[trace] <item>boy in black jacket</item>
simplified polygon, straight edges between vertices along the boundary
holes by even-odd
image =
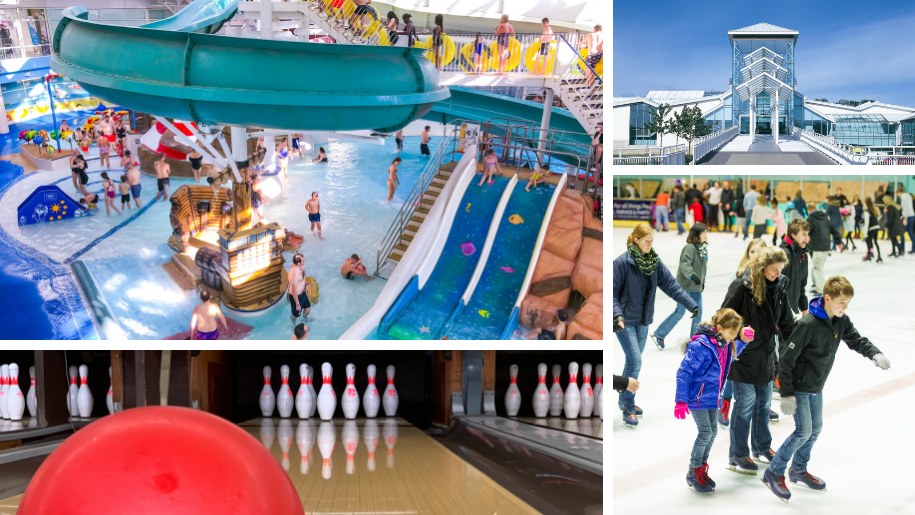
[[[806,314],[808,307],[808,301],[805,290],[807,280],[809,263],[807,249],[810,239],[810,224],[806,221],[797,217],[789,223],[787,229],[787,235],[779,246],[788,256],[788,263],[781,274],[789,278],[788,289],[788,300],[789,306],[794,314]]]
[[[825,489],[825,481],[807,472],[807,464],[813,446],[822,428],[823,387],[834,362],[840,339],[850,348],[874,361],[875,365],[884,370],[890,367],[889,359],[865,337],[860,335],[845,313],[854,293],[853,287],[844,276],[832,276],[825,282],[823,296],[810,302],[809,311],[796,325],[791,337],[781,342],[778,372],[781,382],[781,410],[787,415],[794,415],[796,428],[777,451],[762,480],[777,497],[788,500],[791,495],[785,484],[784,472],[790,459],[792,464],[788,479],[794,483],[800,482],[815,490]]]

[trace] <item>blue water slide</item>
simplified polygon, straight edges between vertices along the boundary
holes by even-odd
[[[400,339],[429,339],[436,338],[459,302],[477,266],[492,220],[509,180],[503,177],[495,177],[493,184],[477,185],[476,181],[470,184],[464,194],[451,226],[450,232],[432,271],[424,284],[412,283],[404,291],[385,316],[380,327],[381,337]]]
[[[176,31],[181,32],[197,32],[209,34],[214,34],[221,28],[223,24],[232,18],[237,11],[239,0],[195,0],[171,17],[145,24],[140,27],[151,29]]]
[[[550,185],[542,185],[527,192],[520,183],[513,192],[501,217],[497,234],[479,280],[467,303],[456,310],[443,334],[450,339],[500,339],[511,316],[520,290],[524,281],[547,210],[556,188]]]

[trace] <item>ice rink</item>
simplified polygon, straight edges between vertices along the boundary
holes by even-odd
[[[660,351],[650,337],[645,348],[636,402],[645,412],[636,429],[626,428],[615,405],[616,395],[605,401],[613,426],[613,512],[632,515],[665,513],[688,514],[889,514],[915,513],[915,443],[911,440],[915,430],[915,309],[911,300],[915,291],[915,257],[889,258],[890,244],[886,239],[880,241],[885,263],[863,262],[864,244],[856,240],[857,252],[833,253],[826,263],[826,276],[844,274],[856,289],[847,314],[861,334],[869,338],[891,360],[891,368],[883,372],[869,360],[841,344],[833,368],[824,388],[824,428],[812,451],[808,471],[827,482],[827,491],[816,492],[802,485],[786,482],[793,495],[787,505],[772,494],[760,480],[767,464],[762,464],[756,477],[727,470],[729,438],[727,429],[720,426],[709,460],[709,476],[718,483],[714,494],[699,494],[686,486],[690,449],[698,431],[691,417],[681,421],[674,418],[675,374],[681,360],[680,343],[689,332],[689,312],[684,316],[666,340],[667,349]],[[747,243],[728,234],[709,233],[709,268],[703,300],[703,320],[708,320],[720,306]],[[678,236],[675,227],[668,233],[655,233],[654,248],[674,276],[686,235]],[[794,429],[793,419],[780,413],[780,422],[770,424],[775,451]],[[674,301],[659,291],[649,334],[674,310]],[[628,228],[613,228],[612,259],[624,252]],[[625,358],[614,335],[609,343],[613,353],[613,373],[621,373]],[[779,411],[779,399],[773,399],[773,409]]]

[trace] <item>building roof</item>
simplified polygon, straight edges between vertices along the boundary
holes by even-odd
[[[719,95],[723,91],[690,90],[652,90],[647,93],[646,97],[655,101],[672,100],[676,100],[701,99],[705,97]]]
[[[745,27],[729,31],[727,35],[747,35],[751,34],[768,35],[776,34],[777,35],[799,35],[798,31],[781,27],[767,23],[759,23]]]

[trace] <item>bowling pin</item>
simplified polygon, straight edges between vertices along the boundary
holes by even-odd
[[[36,386],[35,367],[31,366],[29,369],[30,379],[30,387],[26,397],[27,405],[30,417],[36,417],[37,413],[37,393]]]
[[[314,426],[312,420],[300,420],[296,430],[296,442],[301,456],[300,465],[300,472],[303,476],[308,474],[310,465],[310,454],[315,442]]]
[[[598,400],[603,387],[603,369],[602,364],[598,363],[595,367],[596,383],[593,389],[595,401],[593,412],[593,416],[600,417],[602,418],[602,404]]]
[[[598,392],[596,400],[596,406],[600,406],[600,407],[597,411],[602,421],[603,419],[603,398],[602,400],[603,389],[601,388]]]
[[[325,480],[329,480],[332,475],[332,468],[331,459],[336,440],[336,434],[333,422],[321,422],[317,437],[318,447],[322,457],[322,476]],[[327,363],[322,364],[322,374],[323,376],[324,366],[331,366]],[[319,391],[319,405],[321,394]],[[322,393],[325,388],[322,386]]]
[[[313,400],[308,388],[309,384],[309,370],[308,365],[303,363],[299,365],[299,370],[301,381],[300,386],[297,392],[295,404],[298,417],[301,419],[309,419],[313,410]]]
[[[272,367],[268,366],[264,366],[263,371],[264,383],[259,400],[259,406],[263,417],[272,417],[276,402],[276,398],[271,386]]]
[[[384,391],[382,403],[386,417],[395,417],[399,403],[399,397],[396,389],[394,385],[395,368],[392,364],[386,367],[387,379],[387,385]]]
[[[541,362],[538,366],[538,384],[534,392],[532,404],[535,417],[540,418],[546,417],[548,413],[550,405],[550,393],[546,386],[547,365]]]
[[[89,418],[91,417],[94,405],[94,398],[88,386],[88,366],[84,364],[79,366],[80,385],[78,389],[77,398],[78,416],[82,418]]]
[[[9,366],[9,387],[6,395],[7,409],[9,416],[12,421],[21,421],[25,410],[25,398],[19,386],[19,365],[12,362]]]
[[[553,383],[550,389],[550,400],[549,415],[552,417],[559,417],[562,413],[564,395],[560,383],[561,369],[561,365],[555,364],[552,368]]]
[[[359,435],[358,428],[354,420],[347,420],[344,424],[341,435],[344,448],[346,455],[346,473],[352,476],[355,472],[355,463],[354,459],[359,440]]]
[[[336,409],[337,399],[332,384],[332,376],[333,370],[332,365],[326,362],[322,364],[322,386],[318,394],[317,401],[317,410],[322,421],[328,421],[332,419]]]
[[[376,372],[376,366],[372,364],[367,367],[368,380],[368,384],[363,396],[363,408],[367,418],[374,418],[377,416],[380,406],[381,401],[380,394],[375,384]]]
[[[581,407],[581,393],[577,383],[577,377],[579,369],[578,363],[573,361],[568,365],[569,375],[569,383],[564,393],[563,410],[565,417],[569,419],[576,419],[579,415]]]
[[[293,439],[294,432],[290,421],[287,417],[280,421],[277,435],[281,452],[281,465],[284,470],[288,471],[290,466],[289,453]]]
[[[504,401],[507,414],[509,417],[513,417],[517,416],[521,403],[520,391],[517,385],[518,366],[515,364],[510,365],[510,383],[506,392]]]
[[[581,399],[580,416],[583,418],[589,418],[592,416],[594,401],[593,389],[590,383],[590,378],[592,370],[592,365],[589,363],[584,363],[582,367],[583,382],[580,391]]]
[[[347,383],[341,399],[341,406],[345,419],[354,419],[358,412],[360,403],[357,389],[354,384],[354,378],[356,367],[351,363],[346,365],[346,369]]]
[[[277,398],[277,408],[281,418],[290,418],[294,404],[294,398],[290,387],[289,386],[289,374],[290,370],[288,365],[281,365],[281,386]]]
[[[391,418],[385,420],[383,430],[383,437],[387,451],[386,460],[386,464],[387,468],[394,468],[395,463],[394,458],[394,450],[398,437],[398,430],[397,421]]]
[[[77,404],[78,387],[77,378],[78,370],[76,366],[70,366],[68,371],[70,380],[70,384],[68,394],[68,407],[71,417],[75,418],[79,416]]]
[[[363,429],[364,442],[368,452],[367,467],[368,471],[373,472],[376,468],[376,461],[375,454],[379,441],[379,429],[377,421],[373,418],[367,420]]]
[[[109,367],[109,377],[110,385],[108,391],[106,395],[106,403],[109,414],[114,414],[113,397],[113,383],[111,382],[112,374],[112,367]]]
[[[317,405],[317,393],[313,385],[313,381],[314,367],[308,367],[308,388],[312,401],[310,410],[309,417],[314,417],[316,413]]]
[[[6,401],[6,397],[9,386],[9,364],[2,364],[0,367],[0,415],[4,419],[10,419]]]

